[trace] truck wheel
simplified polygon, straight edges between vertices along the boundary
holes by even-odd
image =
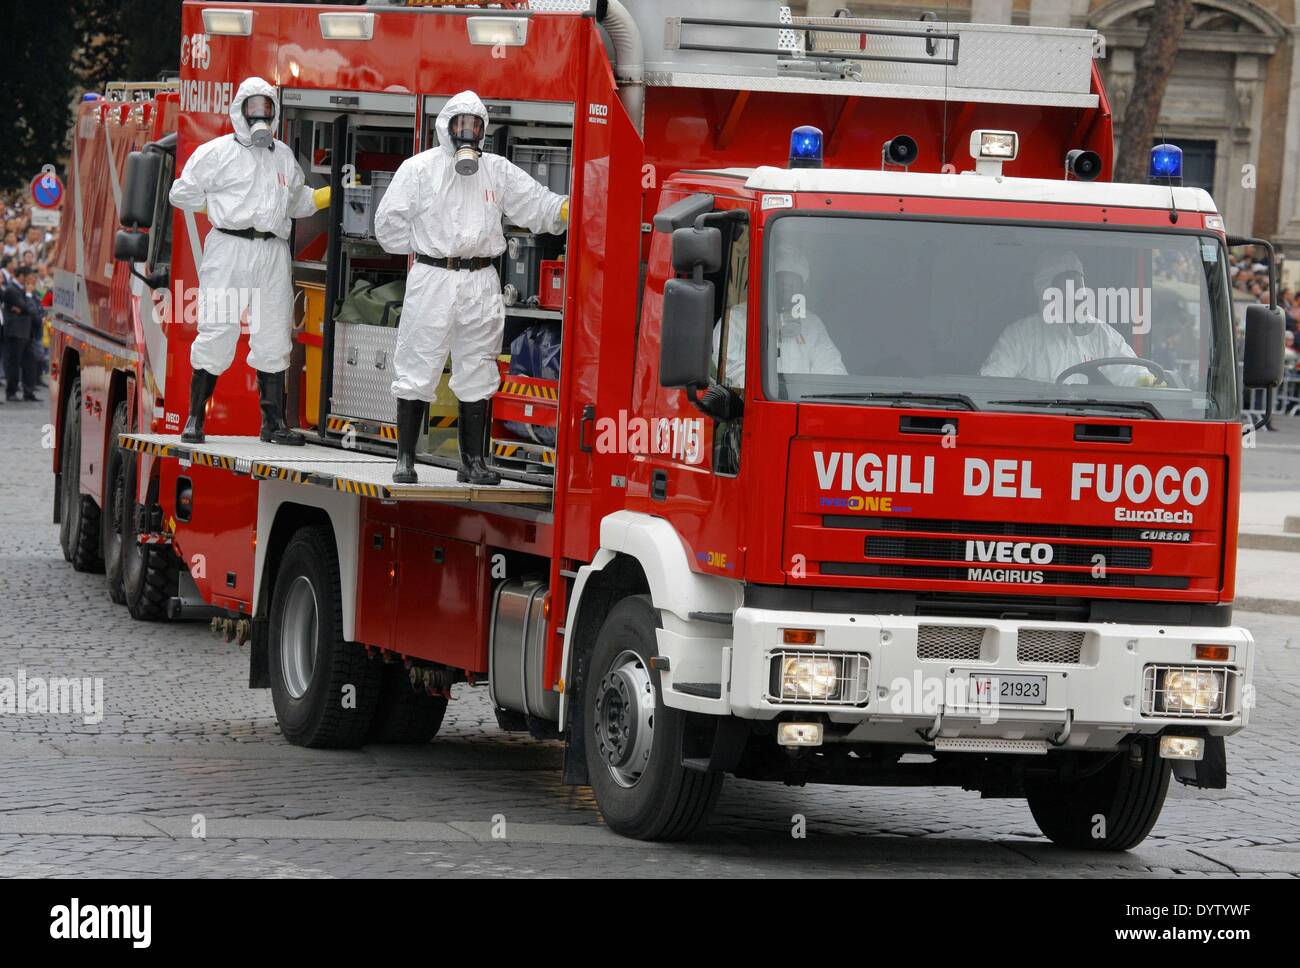
[[[1056,845],[1077,849],[1112,851],[1129,850],[1142,842],[1155,824],[1164,803],[1171,772],[1168,762],[1160,758],[1154,740],[1142,739],[1136,744],[1142,760],[1135,764],[1127,752],[1121,752],[1097,772],[1080,780],[1025,781],[1026,793],[1030,809],[1041,831]]]
[[[62,506],[60,537],[65,559],[72,563],[74,570],[82,572],[100,572],[105,569],[99,546],[100,531],[99,510],[92,498],[81,494],[79,481],[81,457],[81,388],[80,379],[75,379],[71,387],[64,411],[64,441],[61,466]]]
[[[412,687],[405,666],[399,662],[383,666],[378,706],[368,738],[369,742],[385,744],[427,744],[439,731],[448,703],[445,696],[431,696]]]
[[[100,517],[101,527],[100,545],[103,552],[109,599],[116,604],[125,604],[125,597],[122,578],[122,518],[131,504],[125,489],[125,465],[135,455],[123,451],[118,442],[120,434],[127,432],[127,404],[123,400],[116,408],[110,430],[108,457],[105,467],[105,508]]]
[[[126,451],[123,455],[124,460],[122,512],[119,519],[120,566],[125,604],[132,618],[141,621],[157,621],[166,617],[168,601],[177,594],[180,563],[172,547],[165,545],[141,545],[138,540],[139,507],[135,502],[140,461],[135,454]]]
[[[306,527],[297,532],[284,551],[275,580],[269,620],[269,667],[273,702],[283,736],[295,745],[317,748],[347,748],[360,746],[367,737],[376,709],[382,666],[368,659],[361,647],[343,639],[339,569],[332,534],[323,527]]]
[[[592,788],[608,827],[623,835],[642,840],[673,840],[687,838],[705,822],[722,788],[723,775],[688,770],[681,765],[685,713],[665,706],[659,693],[657,675],[649,668],[649,660],[657,654],[656,633],[660,620],[647,595],[624,598],[610,612],[597,637],[583,693],[586,758]]]

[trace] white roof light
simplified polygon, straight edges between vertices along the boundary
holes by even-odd
[[[202,16],[205,32],[210,35],[249,36],[252,30],[253,12],[249,10],[223,9],[210,9],[202,10]]]
[[[374,31],[374,13],[320,13],[319,18],[321,33],[324,38],[330,40],[372,40]]]
[[[528,19],[521,17],[469,16],[466,21],[471,44],[483,46],[525,46],[527,39]]]
[[[1016,132],[979,129],[971,132],[970,151],[972,158],[979,160],[986,159],[1004,161],[1015,160],[1018,154],[1018,136]]]

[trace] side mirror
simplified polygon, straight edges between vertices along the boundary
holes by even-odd
[[[710,381],[714,303],[715,296],[713,282],[688,279],[672,279],[665,284],[661,336],[660,381],[661,386],[692,389],[707,386]]]
[[[1283,380],[1285,337],[1285,318],[1280,309],[1259,304],[1247,306],[1245,316],[1245,333],[1243,357],[1243,382],[1248,389],[1260,388],[1271,389],[1279,386]]]
[[[114,256],[115,260],[134,264],[148,261],[150,248],[150,238],[148,232],[137,232],[125,230],[121,230],[116,233],[114,241]]]
[[[157,196],[164,160],[163,152],[145,150],[130,153],[126,163],[121,202],[120,223],[125,228],[152,228],[157,200]]]
[[[699,270],[700,275],[719,271],[722,263],[722,234],[720,229],[713,227],[687,227],[674,230],[672,237],[672,261],[674,271],[680,274],[692,274]]]

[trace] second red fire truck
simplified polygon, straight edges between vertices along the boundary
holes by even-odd
[[[1225,738],[1248,723],[1254,641],[1232,622],[1243,389],[1280,379],[1281,315],[1264,305],[1248,311],[1243,351],[1234,346],[1225,226],[1206,192],[1179,186],[1176,149],[1156,150],[1152,185],[1111,185],[1111,118],[1088,31],[793,17],[776,2],[663,0],[345,7],[190,2],[185,3],[180,81],[161,90],[123,87],[80,107],[54,320],[57,517],[74,567],[107,566],[114,593],[141,616],[201,614],[251,648],[250,685],[270,688],[285,737],[308,747],[427,741],[438,731],[452,688],[487,688],[502,728],[565,740],[565,780],[592,786],[608,825],[634,838],[681,838],[703,823],[727,775],[795,784],[956,785],[988,796],[1025,797],[1046,836],[1074,848],[1128,849],[1157,821],[1171,775],[1200,788],[1226,785]],[[489,106],[491,146],[573,201],[568,237],[553,241],[511,228],[499,268],[507,325],[491,431],[500,487],[455,482],[454,399],[433,407],[415,485],[392,484],[392,352],[407,261],[375,245],[372,213],[398,163],[434,143],[433,120],[451,95],[472,86]],[[297,224],[292,243],[300,322],[291,404],[313,441],[298,450],[260,443],[252,377],[219,382],[202,445],[182,444],[195,288],[207,220],[168,209],[167,188],[198,144],[227,131],[230,96],[247,75],[270,79],[283,103],[281,131],[314,186],[333,186],[332,209]]]

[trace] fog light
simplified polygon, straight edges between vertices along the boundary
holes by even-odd
[[[1159,753],[1161,758],[1200,761],[1204,755],[1204,739],[1200,737],[1171,736],[1167,735],[1160,738]]]
[[[1174,714],[1215,714],[1223,711],[1224,697],[1224,676],[1222,671],[1216,670],[1189,668],[1169,668],[1157,677],[1156,692],[1156,711]]]
[[[822,727],[820,723],[794,723],[784,722],[779,724],[777,740],[779,745],[789,747],[809,747],[822,745]]]
[[[780,670],[779,697],[788,700],[816,700],[827,701],[837,697],[840,689],[841,659],[826,656],[802,655],[788,655],[780,659]]]

